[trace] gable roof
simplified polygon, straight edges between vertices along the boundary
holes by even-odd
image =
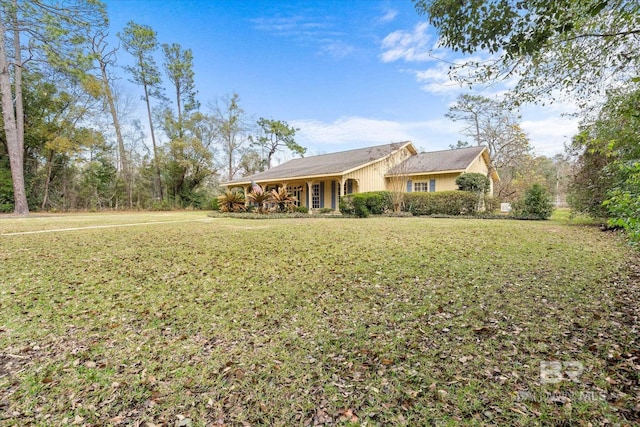
[[[422,153],[411,157],[387,172],[387,176],[392,175],[423,174],[428,173],[462,171],[466,170],[473,161],[481,154],[486,154],[488,160],[488,152],[485,146],[474,146],[465,148]]]
[[[380,160],[401,149],[406,147],[413,153],[417,153],[411,141],[400,142],[339,152],[294,159],[260,173],[236,179],[222,184],[222,185],[239,184],[248,184],[252,181],[261,182],[274,180],[325,176],[334,175],[342,175],[351,171]]]

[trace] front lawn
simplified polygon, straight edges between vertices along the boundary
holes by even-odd
[[[640,422],[638,318],[639,274],[637,257],[613,235],[595,227],[548,221],[400,218],[340,219],[325,218],[258,221],[230,218],[207,218],[204,213],[191,213],[67,216],[0,220],[0,425],[185,425],[573,425],[632,424]],[[12,234],[46,229],[59,230],[44,233]]]

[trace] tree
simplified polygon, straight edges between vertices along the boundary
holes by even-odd
[[[574,174],[569,185],[569,202],[573,210],[587,213],[594,217],[609,218],[613,212],[619,213],[615,202],[604,203],[613,196],[619,196],[633,186],[635,170],[640,161],[640,89],[636,83],[623,88],[610,91],[608,98],[594,119],[585,119],[581,125],[580,133],[574,137],[571,144],[568,148],[574,162]],[[623,201],[623,197],[616,200]]]
[[[272,156],[279,150],[285,147],[291,151],[300,155],[304,156],[306,149],[295,142],[295,134],[298,129],[289,126],[286,122],[278,120],[260,118],[257,123],[264,135],[258,137],[258,139],[252,143],[267,150],[267,160],[266,165],[269,170],[271,167]]]
[[[247,150],[242,156],[240,161],[238,165],[239,171],[242,176],[247,176],[252,175],[265,170],[265,161],[261,158],[260,153],[254,150]]]
[[[45,62],[55,69],[79,77],[84,71],[87,58],[84,51],[87,43],[86,27],[104,25],[107,21],[104,7],[101,3],[87,0],[74,0],[65,2],[36,0],[26,1],[13,0],[0,2],[0,96],[2,100],[2,118],[13,184],[14,202],[14,213],[25,216],[29,212],[24,181],[24,133],[23,72],[36,64]],[[28,48],[22,45],[22,34],[27,33]],[[28,49],[29,57],[23,60],[22,51]],[[13,41],[10,48],[8,41]]]
[[[247,117],[245,111],[239,106],[239,96],[236,92],[231,95],[222,98],[221,103],[217,101],[215,107],[213,115],[216,125],[219,143],[225,156],[226,164],[227,179],[232,180],[239,169],[238,163],[249,140],[247,133],[249,129],[247,122]]]
[[[451,71],[454,78],[468,83],[493,81],[518,76],[519,80],[515,89],[518,102],[534,101],[549,95],[560,89],[577,95],[586,101],[595,91],[606,89],[614,76],[625,82],[636,76],[640,58],[637,54],[640,29],[640,3],[636,1],[618,0],[540,0],[526,1],[512,0],[485,2],[481,1],[413,0],[418,13],[427,15],[431,24],[438,30],[441,45],[466,54],[484,51],[491,56],[484,62],[475,58],[460,67],[454,66]]]
[[[489,152],[491,162],[489,167],[488,176],[495,170],[500,175],[507,173],[516,173],[522,160],[529,156],[531,151],[531,145],[526,135],[522,130],[518,122],[518,116],[511,110],[504,103],[481,96],[463,94],[458,97],[457,102],[450,107],[446,116],[454,121],[460,121],[465,123],[462,133],[470,138],[475,145],[486,146]],[[503,182],[502,180],[496,184],[495,195],[500,198],[508,198],[514,196],[506,190],[508,181]]]
[[[132,21],[129,21],[123,32],[117,35],[123,43],[124,49],[134,57],[135,61],[135,66],[126,66],[125,68],[132,76],[132,82],[142,86],[144,91],[144,100],[146,104],[151,139],[152,143],[154,158],[154,164],[156,172],[156,193],[159,199],[163,200],[163,191],[160,165],[158,159],[158,149],[156,141],[152,117],[152,113],[150,101],[151,97],[162,100],[165,99],[162,89],[160,72],[154,60],[153,55],[158,46],[156,33],[151,27],[138,24]]]
[[[525,193],[524,197],[516,201],[513,205],[512,215],[517,218],[522,219],[548,219],[553,212],[553,206],[548,191],[542,186],[538,184],[533,184]]]
[[[115,67],[115,56],[118,48],[108,50],[108,45],[106,39],[109,34],[101,30],[94,35],[91,48],[93,56],[97,62],[99,70],[100,91],[102,96],[111,116],[113,126],[115,133],[118,150],[120,165],[120,173],[123,179],[129,210],[133,207],[130,164],[123,137],[121,123],[116,104],[116,97],[112,89],[112,80],[109,74],[108,67]]]
[[[164,61],[163,65],[167,76],[174,87],[177,110],[178,134],[182,138],[183,113],[188,113],[199,108],[199,103],[195,98],[197,92],[195,89],[193,65],[193,55],[191,49],[183,50],[180,45],[175,43],[171,45],[163,44]]]

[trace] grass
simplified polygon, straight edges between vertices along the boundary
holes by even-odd
[[[634,424],[639,420],[638,258],[613,236],[594,227],[574,227],[564,221],[534,221],[408,218],[251,220],[231,218],[208,218],[201,212],[115,215],[82,215],[0,219],[0,426],[43,425],[419,425],[569,425]],[[561,382],[545,383],[541,377],[541,362],[560,362]],[[31,234],[12,233],[105,225],[113,226]],[[572,381],[568,380],[576,366],[584,368]]]

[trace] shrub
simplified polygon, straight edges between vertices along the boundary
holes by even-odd
[[[607,224],[611,227],[620,227],[624,229],[631,243],[636,245],[640,244],[640,161],[632,165],[623,167],[621,171],[627,175],[620,185],[607,193],[608,199],[603,202],[603,206],[607,209],[610,216]]]
[[[219,199],[216,197],[215,197],[209,201],[209,209],[211,210],[218,211],[220,208]]]
[[[294,212],[299,213],[308,214],[309,211],[307,207],[303,206],[296,206],[294,210]]]
[[[320,208],[318,212],[321,214],[329,214],[333,212],[333,209],[326,207],[324,208]]]
[[[492,196],[486,195],[484,197],[484,202],[485,212],[488,213],[492,213],[499,209],[500,207],[500,200],[497,198]]]
[[[548,219],[551,215],[553,213],[554,207],[549,194],[545,188],[538,184],[535,184],[526,191],[524,197],[516,201],[512,206],[512,216],[518,219]]]
[[[393,210],[392,196],[390,192],[386,191],[378,191],[376,192],[371,192],[352,194],[346,195],[342,197],[340,205],[340,211],[344,214],[357,216],[355,209],[356,204],[366,207],[367,211],[372,214],[379,215]]]
[[[445,191],[443,192],[427,193],[419,192],[405,194],[405,203],[408,211],[415,215],[451,215],[472,214],[476,212],[477,200],[477,195],[473,193],[465,191]]]
[[[365,198],[359,197],[355,197],[352,199],[353,203],[353,214],[357,217],[361,218],[365,218],[369,216],[370,213],[367,207],[366,208]]]
[[[481,173],[464,173],[457,177],[455,182],[459,189],[463,191],[468,191],[476,193],[481,193],[479,192],[487,193],[490,188],[490,182],[489,178],[485,175]]]

